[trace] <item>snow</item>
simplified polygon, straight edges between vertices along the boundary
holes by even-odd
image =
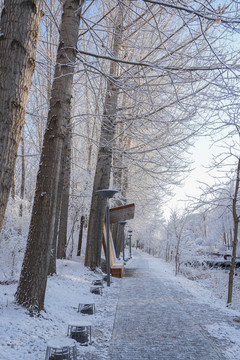
[[[79,353],[84,355],[86,359],[95,353],[102,353],[101,359],[107,359],[107,350],[110,343],[118,296],[120,289],[121,279],[114,278],[109,288],[105,284],[102,296],[89,293],[92,282],[97,279],[102,279],[102,272],[93,272],[84,267],[84,258],[72,260],[59,260],[57,264],[57,275],[50,277],[49,276],[45,301],[45,309],[39,317],[31,317],[26,310],[14,302],[14,294],[16,291],[17,283],[12,283],[8,285],[0,285],[0,359],[3,360],[40,360],[44,359],[48,343],[53,339],[57,337],[66,337],[69,323],[87,322],[92,324],[92,345],[87,346],[81,346],[77,344]],[[79,303],[95,303],[96,311],[94,315],[90,315],[78,313],[78,307]]]
[[[86,327],[91,326],[91,323],[87,321],[83,321],[82,320],[78,321],[74,321],[69,323],[69,326],[76,327]]]
[[[47,343],[47,346],[56,349],[61,349],[63,347],[71,347],[77,344],[75,340],[68,337],[57,337],[52,339]]]
[[[14,296],[17,286],[17,281],[8,282],[2,281],[0,287],[0,360],[41,360],[45,358],[46,351],[48,344],[52,342],[59,344],[59,338],[67,339],[68,324],[84,323],[91,324],[92,344],[88,346],[81,346],[77,343],[78,352],[83,359],[106,360],[110,359],[108,353],[121,286],[124,279],[112,278],[111,286],[107,287],[104,281],[103,295],[96,295],[89,292],[94,280],[102,279],[102,274],[100,270],[93,272],[85,267],[83,257],[70,260],[58,260],[57,265],[57,274],[48,279],[45,303],[45,309],[39,317],[30,317],[28,311],[14,302]],[[203,276],[195,276],[195,280],[190,280],[182,275],[175,277],[173,264],[164,261],[141,252],[142,256],[147,257],[150,265],[158,276],[162,278],[171,279],[176,285],[188,290],[195,297],[197,306],[204,304],[211,304],[215,309],[227,314],[231,314],[233,318],[232,324],[221,322],[212,322],[207,329],[209,334],[219,340],[226,342],[226,359],[231,360],[239,358],[240,346],[239,328],[240,324],[240,312],[238,306],[234,309],[226,307],[226,298],[217,297],[213,290],[214,286],[210,286],[206,279],[209,281],[207,274]],[[78,313],[78,305],[81,303],[87,304],[94,303],[96,308],[95,315],[90,315]],[[213,270],[219,273],[219,278],[226,273],[221,270]],[[139,253],[135,251],[133,256],[137,257]]]
[[[226,341],[230,344],[229,345],[226,349],[225,355],[227,359],[231,360],[234,359],[238,359],[239,357],[240,350],[239,337],[239,328],[236,328],[232,326],[225,324],[213,324],[208,326],[208,330],[211,335],[218,339]]]
[[[234,301],[235,308],[230,308],[226,307],[226,297],[215,296],[223,292],[226,296],[228,272],[219,269],[212,270],[207,268],[205,276],[203,276],[197,281],[190,280],[183,276],[175,277],[175,281],[183,288],[188,290],[195,298],[200,307],[203,304],[209,304],[222,314],[231,315],[233,316],[233,322],[231,325],[223,321],[221,322],[213,323],[207,326],[208,333],[217,339],[224,341],[226,344],[225,358],[229,360],[235,360],[240,358],[240,340],[239,336],[240,322],[240,311],[239,300],[236,306],[236,301]],[[161,277],[164,276],[173,279],[173,264],[169,264],[160,259],[153,259],[151,262],[151,266]],[[208,273],[212,273],[211,282],[209,280]],[[239,299],[239,293],[235,293],[235,299]],[[234,279],[235,283],[239,280],[239,275]],[[213,278],[215,279],[215,283],[213,282]],[[211,314],[209,314],[209,318],[211,318]],[[208,282],[205,281],[207,277]],[[238,307],[238,310],[234,309]]]

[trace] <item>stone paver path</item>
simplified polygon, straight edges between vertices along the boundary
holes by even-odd
[[[197,303],[195,298],[176,281],[169,279],[167,275],[161,274],[156,274],[150,266],[147,258],[133,260],[131,264],[126,271],[126,276],[122,282],[122,287],[117,310],[114,327],[110,350],[110,360],[141,360],[139,359],[163,360],[224,360],[224,341],[220,341],[210,336],[205,327],[213,322],[221,322],[223,314],[220,314],[217,310],[212,311],[210,305]],[[226,321],[230,320],[225,313]]]

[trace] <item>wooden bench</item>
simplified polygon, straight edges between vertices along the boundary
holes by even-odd
[[[112,264],[111,268],[110,266],[112,276],[115,277],[116,277],[120,278],[124,276],[124,264],[122,263],[114,263],[116,264]]]

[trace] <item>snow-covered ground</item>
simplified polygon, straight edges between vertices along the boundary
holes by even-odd
[[[57,268],[57,275],[49,277],[48,281],[45,305],[46,312],[42,312],[40,317],[30,317],[27,311],[14,303],[14,294],[16,290],[17,284],[13,283],[8,285],[0,285],[0,360],[44,360],[48,341],[56,337],[66,336],[69,323],[82,320],[90,322],[92,326],[92,345],[88,346],[78,346],[79,353],[82,354],[84,359],[92,358],[101,359],[107,359],[107,351],[111,337],[118,296],[120,289],[121,279],[114,278],[109,288],[104,284],[103,295],[97,295],[90,293],[93,280],[102,279],[102,273],[92,272],[85,268],[83,264],[83,258],[71,260],[64,260],[58,261]],[[96,311],[94,315],[85,315],[78,313],[78,304],[95,303]],[[91,355],[96,354],[96,357]]]
[[[14,303],[14,295],[17,286],[17,282],[0,284],[0,360],[44,360],[48,341],[55,337],[67,335],[68,323],[75,321],[90,321],[92,325],[92,344],[88,346],[78,346],[79,358],[84,359],[105,360],[109,359],[108,350],[110,343],[117,303],[123,279],[113,278],[110,288],[104,285],[102,296],[91,294],[90,289],[93,280],[102,279],[102,272],[90,272],[83,264],[83,258],[75,258],[71,260],[62,260],[57,263],[57,275],[50,277],[48,281],[45,305],[46,312],[42,312],[40,317],[31,317],[26,310]],[[226,358],[230,360],[239,358],[240,350],[239,323],[240,319],[239,302],[234,303],[234,309],[226,308],[225,285],[227,274],[222,270],[210,270],[202,271],[189,268],[188,278],[181,275],[175,278],[173,265],[160,259],[141,253],[144,257],[146,256],[156,272],[174,280],[179,285],[187,289],[194,295],[197,303],[210,303],[223,312],[231,313],[234,321],[234,326],[212,324],[207,331],[219,339],[228,339],[232,346],[226,349]],[[96,311],[95,315],[83,315],[77,312],[78,303],[95,303]],[[239,282],[239,277],[235,276],[235,283]],[[213,275],[217,280],[213,282]],[[139,255],[136,251],[134,257]],[[235,298],[239,297],[236,292]]]

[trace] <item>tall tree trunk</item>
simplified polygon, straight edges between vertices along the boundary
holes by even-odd
[[[33,311],[41,311],[44,307],[44,301],[47,281],[47,277],[51,251],[56,217],[57,195],[58,185],[61,166],[61,159],[63,143],[66,135],[66,130],[69,125],[71,112],[71,104],[73,81],[74,66],[76,57],[76,51],[80,18],[80,11],[84,0],[66,0],[63,5],[62,22],[60,32],[60,37],[50,103],[50,109],[48,115],[47,128],[45,133],[38,175],[35,195],[26,251],[25,254],[18,287],[16,294],[16,299],[18,303],[23,305]]]
[[[48,70],[47,75],[47,96],[48,102],[50,101],[51,93],[52,78],[52,74],[50,70],[52,65],[54,62],[55,58],[53,48],[54,40],[57,41],[54,38],[53,27],[53,23],[52,19],[46,19],[46,27],[45,27],[47,42],[46,46],[47,56],[47,66]],[[53,0],[50,0],[48,4],[45,6],[49,7],[50,11],[54,11],[53,4]]]
[[[83,234],[83,230],[85,222],[85,217],[83,214],[81,217],[80,223],[79,236],[78,243],[77,256],[81,256],[82,240]]]
[[[120,192],[122,191],[123,183],[123,176],[124,168],[123,161],[124,157],[123,155],[125,148],[126,145],[124,127],[123,117],[121,120],[118,124],[115,129],[115,138],[114,144],[115,150],[113,154],[113,169],[112,173],[113,183],[113,188],[119,191]],[[120,107],[124,108],[125,106],[126,108],[126,95],[124,92],[122,101]],[[122,204],[121,198],[119,199],[114,202],[114,206],[121,206]]]
[[[106,207],[106,199],[102,199],[96,192],[97,190],[109,188],[112,158],[112,151],[116,116],[117,110],[117,105],[119,89],[115,79],[117,78],[119,70],[119,66],[117,62],[111,62],[110,69],[110,75],[107,82],[107,85],[102,124],[101,129],[100,146],[98,154],[97,162],[94,180],[88,228],[87,243],[85,258],[85,266],[88,266],[93,269],[100,266],[102,242],[103,225]],[[123,18],[123,13],[121,5],[119,1],[113,38],[113,57],[118,57],[120,52],[120,48],[122,36]]]
[[[118,190],[121,194],[122,186],[122,173],[123,145],[122,147],[123,139],[123,124],[122,122],[116,127],[116,131],[115,135],[120,134],[118,133],[122,134],[116,138],[115,143],[115,151],[113,154],[113,158],[112,162],[113,166],[112,174],[113,184],[113,189]],[[121,248],[121,226],[117,223],[112,225],[112,235],[116,256],[118,258],[120,254]],[[114,201],[114,207],[117,207],[122,205],[122,203],[121,198],[117,197],[119,198]],[[123,106],[125,105],[123,102]]]
[[[18,148],[25,119],[25,110],[35,64],[37,42],[42,14],[42,8],[43,0],[33,0],[29,1],[21,0],[5,0],[1,16],[0,55],[0,148],[0,232],[2,226],[11,186],[13,181],[13,177]]]
[[[25,185],[25,152],[24,137],[24,133],[21,139],[21,159],[22,165],[21,178],[21,182],[20,197],[22,201],[24,199]],[[21,200],[19,211],[19,216],[22,217],[23,215],[23,204]]]
[[[57,207],[56,214],[56,219],[54,229],[54,233],[53,237],[52,246],[50,252],[50,257],[48,269],[48,275],[52,276],[52,275],[56,274],[57,270],[56,267],[56,248],[57,244],[58,228],[59,222],[58,220],[60,211],[59,211]]]
[[[127,195],[129,184],[129,171],[126,157],[123,157],[122,164],[122,198],[123,202],[127,203]],[[129,137],[127,137],[125,141],[125,149],[129,149],[131,146],[131,138]]]
[[[61,169],[60,176],[58,184],[57,199],[57,204],[55,221],[54,230],[53,240],[52,244],[50,262],[49,264],[48,275],[52,275],[56,273],[57,246],[58,242],[59,227],[61,208],[63,192],[64,172],[65,172],[66,160],[68,143],[69,135],[69,128],[66,130],[68,131],[67,135],[64,140],[64,144],[62,153],[61,162]]]
[[[68,213],[69,201],[70,180],[71,172],[71,132],[69,128],[66,144],[66,147],[64,151],[66,151],[65,161],[64,166],[63,183],[62,194],[61,207],[60,220],[58,237],[57,258],[59,259],[66,258],[67,236]]]
[[[236,178],[235,189],[232,208],[232,211],[234,223],[234,237],[233,241],[232,258],[230,270],[229,275],[228,289],[228,293],[227,306],[231,305],[232,301],[233,285],[234,272],[236,259],[236,255],[238,238],[238,231],[239,217],[237,213],[237,205],[239,189],[240,175],[240,160],[239,158],[238,162]]]
[[[13,172],[12,185],[11,190],[11,194],[12,200],[15,200],[16,194],[16,185],[15,172],[15,168],[14,166]]]
[[[61,168],[61,172],[58,185],[57,200],[56,216],[55,218],[54,231],[52,245],[50,253],[50,260],[48,270],[48,275],[52,275],[56,273],[56,268],[57,248],[57,242],[59,226],[59,221],[61,206],[62,193],[63,181],[63,175],[64,169]],[[62,166],[64,162],[64,160],[62,160]],[[62,159],[64,155],[62,153]]]
[[[64,150],[62,154],[61,167],[61,172],[58,186],[57,201],[56,217],[55,221],[54,230],[53,240],[49,265],[48,271],[48,275],[52,275],[56,274],[57,270],[56,266],[57,250],[57,243],[59,224],[59,219],[60,215],[62,194],[63,180],[63,174],[64,172],[63,165],[65,161],[65,153]],[[47,42],[46,46],[47,58],[47,65],[48,69],[47,78],[47,97],[48,103],[50,102],[51,94],[52,81],[53,76],[51,70],[50,70],[54,61],[54,46],[53,46],[56,35],[53,30],[53,23],[51,19],[45,19],[45,26]],[[54,11],[53,0],[50,1],[47,5],[52,13]]]
[[[175,255],[175,276],[177,276],[179,272],[179,265],[180,267],[179,261],[179,257],[180,253],[179,255],[180,240],[181,240],[180,236],[178,237],[177,238],[176,252]]]

